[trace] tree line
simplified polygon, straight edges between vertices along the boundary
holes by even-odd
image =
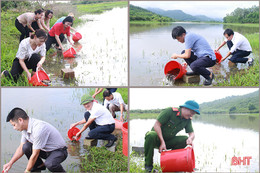
[[[259,23],[259,6],[253,6],[250,8],[239,8],[235,9],[232,13],[228,14],[223,18],[223,22],[226,23]]]
[[[144,21],[161,22],[173,22],[174,20],[172,18],[166,17],[159,15],[156,14],[150,11],[146,10],[142,8],[131,5],[130,6],[130,11],[129,9],[130,13],[129,11],[130,17],[130,21]]]

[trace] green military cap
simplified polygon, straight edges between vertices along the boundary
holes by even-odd
[[[185,107],[194,111],[198,114],[200,114],[199,108],[199,104],[195,101],[193,100],[189,100],[187,101],[182,105],[179,106],[181,107]]]
[[[94,98],[85,94],[85,96],[84,94],[81,98],[81,105],[88,103],[94,100]]]

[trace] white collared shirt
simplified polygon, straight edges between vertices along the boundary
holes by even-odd
[[[119,107],[120,107],[120,104],[125,104],[123,99],[120,93],[116,92],[114,92],[113,94],[112,92],[113,98],[113,99],[109,101],[105,99],[104,103],[104,107],[107,107],[107,105],[112,103],[113,104]]]
[[[232,41],[233,45],[230,50],[231,54],[232,53],[237,50],[250,51],[252,51],[251,45],[250,44],[246,37],[245,37],[237,32],[234,32],[234,33],[233,37],[231,41]],[[229,40],[225,39],[225,43],[226,42]]]
[[[109,111],[109,110],[105,108],[105,107],[100,104],[93,102],[93,105],[90,111],[89,111],[91,115],[90,114],[90,118],[95,118],[95,120],[96,124],[101,125],[107,125],[115,123],[115,121],[113,117]]]
[[[29,118],[27,130],[23,130],[22,133],[21,142],[24,143],[27,141],[28,141],[33,144],[33,149],[39,149],[47,152],[52,151],[57,149],[62,148],[66,146],[66,144],[59,131],[54,127],[50,124],[46,122],[37,119],[31,118]]]

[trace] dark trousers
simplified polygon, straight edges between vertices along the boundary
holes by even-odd
[[[153,164],[154,148],[159,148],[160,144],[160,141],[158,136],[156,132],[154,131],[150,131],[146,133],[145,138],[144,148],[145,158],[145,166],[152,166]],[[186,141],[189,138],[186,136],[175,136],[170,139],[166,141],[165,140],[166,148],[169,149],[179,149],[184,148],[187,146]]]
[[[192,51],[191,54],[190,58],[186,59],[184,59],[188,65],[189,65],[193,72],[197,73],[201,75],[206,79],[210,79],[210,71],[205,68],[210,67],[211,67],[215,65],[216,64],[216,60],[212,60],[211,58],[207,56],[200,58],[199,58],[195,55],[194,54]],[[182,54],[185,52],[183,49]]]
[[[37,21],[33,21],[35,22],[32,22],[31,27],[36,31],[38,29],[40,29],[38,25]],[[29,32],[33,32],[30,28],[29,31]]]
[[[20,41],[20,42],[25,38],[29,37],[29,30],[27,26],[24,27],[18,20],[17,18],[15,21],[15,25],[17,29],[21,32]]]
[[[46,51],[48,51],[50,49],[51,45],[55,43],[57,47],[58,46],[60,45],[58,44],[56,38],[49,35],[48,34],[48,38],[46,42],[45,41],[46,47]],[[59,37],[60,41],[63,42],[64,38],[64,34],[60,34]]]
[[[4,73],[5,76],[11,78],[12,76],[14,80],[17,81],[19,77],[23,72],[23,68],[21,66],[19,62],[19,59],[17,58],[16,57],[13,61],[12,67],[10,72],[6,71]],[[23,62],[25,62],[26,66],[28,69],[32,69],[35,73],[36,71],[37,66],[38,62],[42,59],[41,58],[39,54],[32,54],[32,55],[29,60],[27,59]]]
[[[232,55],[232,56],[229,60],[234,63],[246,63],[248,60],[248,58],[244,58],[250,55],[251,51],[250,51],[237,50],[233,52]],[[229,49],[230,50],[233,45],[232,41],[227,41],[227,45]]]
[[[43,164],[43,162],[41,158],[46,159],[44,164],[49,171],[54,172],[66,172],[63,168],[61,164],[67,157],[68,153],[67,152],[67,147],[63,147],[65,148],[58,149],[53,151],[47,152],[41,150],[39,155],[37,159],[33,168],[37,169],[36,168]],[[22,149],[23,149],[24,154],[28,157],[28,161],[32,154],[32,143],[28,142],[24,144]]]
[[[89,134],[88,134],[90,138],[97,139],[110,140],[114,140],[116,137],[115,136],[111,134],[114,130],[115,128],[115,124],[102,125],[98,125],[94,122],[89,126],[90,130]],[[87,111],[84,115],[86,121],[88,121],[89,117],[90,117],[90,113],[88,112]]]

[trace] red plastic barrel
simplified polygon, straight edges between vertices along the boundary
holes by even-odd
[[[78,32],[76,32],[73,36],[73,38],[72,38],[74,42],[78,42],[82,37],[82,35]]]
[[[46,80],[50,80],[49,76],[47,74],[44,70],[37,70],[35,74],[31,77],[31,80],[29,80],[29,83],[33,85],[34,86],[49,86],[45,84],[41,81]]]
[[[164,71],[165,75],[170,74],[176,76],[174,79],[174,80],[182,78],[182,76],[186,74],[187,71],[185,66],[181,65],[179,62],[175,61],[172,61],[168,62],[165,66]]]
[[[124,122],[126,123],[123,123],[122,129],[123,135],[123,154],[126,156],[128,156],[128,122]]]
[[[76,134],[81,130],[76,127],[72,127],[74,128],[69,129],[68,134],[67,132],[68,137],[71,141],[75,140],[78,141],[81,137],[81,135],[76,139],[72,137],[76,136]]]
[[[64,52],[63,54],[64,58],[75,58],[74,54],[75,56],[76,54],[76,52],[72,46],[71,48]]]
[[[192,147],[186,147],[188,148],[173,150],[169,151],[165,151],[161,153],[161,157],[160,161],[162,170],[164,172],[193,172],[195,167],[195,159],[194,152]]]
[[[117,119],[115,119],[115,129],[123,130],[122,129],[123,122]]]
[[[216,51],[214,51],[216,58],[216,62],[219,63],[219,62],[222,58],[222,56],[219,51],[214,50]]]

